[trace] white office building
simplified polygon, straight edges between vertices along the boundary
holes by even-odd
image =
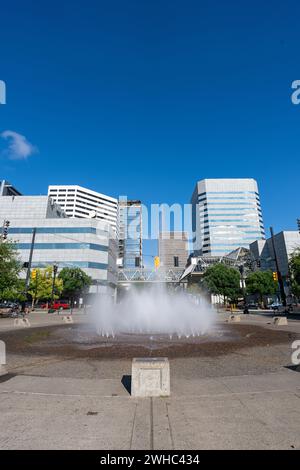
[[[68,217],[73,218],[93,218],[110,223],[110,224],[116,233],[117,227],[118,200],[109,196],[97,192],[77,185],[50,185],[48,188],[48,195],[64,210]]]
[[[265,240],[265,234],[257,182],[253,179],[205,179],[197,182],[191,201],[192,205],[193,237],[195,255],[206,256],[221,256],[227,254],[239,247],[249,248],[249,245],[256,240]]]
[[[33,236],[35,230],[35,238],[33,247],[32,268],[44,268],[50,265],[56,264],[59,272],[63,267],[80,267],[91,277],[93,283],[90,288],[90,294],[103,293],[112,295],[116,287],[118,274],[116,262],[118,253],[118,245],[115,233],[110,223],[104,220],[67,218],[61,208],[48,196],[2,196],[0,200],[0,219],[9,221],[8,240],[15,242],[22,263],[28,263]],[[25,269],[22,276],[26,275]]]
[[[17,219],[35,219],[66,218],[66,215],[59,205],[54,202],[49,196],[7,196],[0,196],[0,220],[11,220],[12,218]]]

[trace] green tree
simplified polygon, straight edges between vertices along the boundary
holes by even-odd
[[[263,302],[263,296],[268,295],[272,295],[276,293],[277,289],[277,283],[273,279],[273,275],[271,271],[257,271],[248,275],[245,281],[246,283],[246,288],[247,294],[253,294],[258,295],[261,303]]]
[[[19,284],[19,275],[22,270],[22,264],[18,256],[17,250],[15,244],[8,242],[0,241],[0,298],[6,298],[16,291]]]
[[[35,279],[31,279],[28,292],[31,296],[33,300],[33,306],[37,301],[42,300],[49,301],[52,295],[53,277],[53,266],[49,266],[43,269],[36,269],[36,275]],[[56,277],[55,281],[54,290],[54,299],[58,299],[63,291],[63,280],[57,277]]]
[[[18,279],[14,286],[9,287],[3,290],[2,293],[1,298],[2,300],[11,301],[17,301],[21,302],[26,300],[25,289],[25,279]]]
[[[207,269],[203,276],[203,283],[206,288],[213,294],[218,295],[222,295],[224,298],[224,304],[227,299],[231,301],[236,301],[241,293],[240,284],[240,273],[235,269],[227,266],[221,263],[219,263],[212,266]]]
[[[63,296],[71,300],[71,304],[73,305],[75,298],[87,291],[88,287],[91,285],[92,281],[91,277],[86,274],[83,270],[77,267],[70,268],[63,268],[60,273],[58,277],[63,281]]]
[[[289,269],[291,277],[291,283],[292,291],[295,296],[299,298],[300,296],[300,248],[298,248],[291,254],[289,262]]]

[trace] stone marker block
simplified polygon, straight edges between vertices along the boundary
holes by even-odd
[[[0,376],[7,374],[6,365],[6,346],[4,342],[4,341],[1,340],[0,343]]]
[[[73,323],[73,317],[68,315],[69,316],[63,316],[62,318],[65,323]]]
[[[229,319],[227,320],[230,322],[240,322],[241,318],[240,315],[230,315]]]
[[[14,326],[17,327],[29,327],[31,326],[29,320],[26,318],[16,318],[14,321]]]
[[[279,326],[283,326],[288,325],[287,317],[274,317],[273,322],[274,325]]]
[[[165,397],[170,396],[170,370],[168,358],[134,358],[132,362],[132,371],[131,394],[132,397]]]

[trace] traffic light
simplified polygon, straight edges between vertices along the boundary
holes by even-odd
[[[31,273],[31,276],[32,280],[35,280],[37,276],[37,270],[35,269],[33,269]]]
[[[278,273],[277,272],[273,272],[273,279],[276,283],[278,280]]]
[[[160,258],[157,256],[155,256],[154,259],[154,264],[155,268],[159,268],[160,264]]]
[[[258,260],[256,262],[257,267],[260,268],[261,266],[261,262],[262,261]]]

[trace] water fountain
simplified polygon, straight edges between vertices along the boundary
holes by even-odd
[[[159,285],[142,289],[132,288],[121,302],[116,304],[109,298],[102,297],[95,303],[92,316],[92,320],[99,336],[114,337],[121,334],[148,335],[153,339],[153,335],[165,335],[171,340],[175,337],[180,338],[186,338],[199,336],[208,334],[213,326],[216,315],[212,307],[202,297],[189,295],[183,291],[169,291],[164,287]]]

